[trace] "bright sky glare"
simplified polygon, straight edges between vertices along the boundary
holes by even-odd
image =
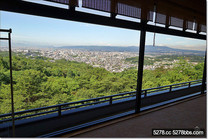
[[[12,37],[13,35],[13,42],[14,46],[28,46],[32,47],[39,46],[37,47],[52,46],[57,46],[55,47],[64,46],[78,46],[82,45],[105,46],[139,46],[139,41],[140,31],[131,30],[112,27],[103,26],[77,22],[42,17],[20,14],[1,11],[1,19],[0,17],[1,28],[7,29],[8,27],[13,29]],[[156,34],[156,46],[168,46],[174,48],[184,49],[201,50],[205,51],[206,41],[187,38],[170,36],[168,35]],[[153,33],[147,33],[146,41],[146,45],[153,45]]]

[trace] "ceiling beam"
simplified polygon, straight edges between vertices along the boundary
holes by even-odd
[[[60,8],[56,7],[34,3],[18,0],[0,0],[0,10],[19,13],[33,15],[46,17],[59,19],[66,20],[76,21],[80,22],[89,23],[114,27],[116,27],[135,30],[141,30],[141,23],[140,23],[129,21],[119,19],[115,19],[108,17],[97,15],[82,12],[74,11],[76,12],[71,12],[67,9]],[[147,25],[146,29],[150,32],[162,33],[163,34],[179,36],[184,37],[206,40],[206,35],[202,35],[200,34],[181,31],[172,29],[155,26],[151,25]]]

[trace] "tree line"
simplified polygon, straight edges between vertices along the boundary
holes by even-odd
[[[136,91],[137,73],[137,69],[132,68],[118,73],[110,72],[102,68],[96,68],[84,63],[80,63],[63,59],[58,60],[54,60],[44,57],[27,57],[23,55],[14,55],[13,58],[14,97],[15,111],[18,111],[47,106],[69,102],[93,98],[126,92],[132,91]],[[202,79],[203,69],[203,63],[199,63],[195,65],[187,62],[186,60],[181,59],[170,69],[166,69],[162,66],[154,70],[144,70],[143,81],[143,89],[155,87],[177,83],[200,79]],[[0,58],[0,114],[11,112],[10,104],[11,100],[10,91],[10,87],[9,60],[7,55],[1,55]]]

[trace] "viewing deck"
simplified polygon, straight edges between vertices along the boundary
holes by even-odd
[[[136,137],[134,138],[141,137],[152,137],[152,129],[189,129],[193,129],[196,127],[198,127],[206,132],[206,94],[201,96],[197,96],[186,100],[184,100],[164,106],[160,107],[138,114],[136,114],[102,124],[95,126],[76,132],[75,132],[61,136],[62,137],[76,137],[80,138],[84,137],[91,138],[118,137],[123,137],[127,138]],[[198,136],[201,137],[206,137],[204,136]]]
[[[204,94],[201,94],[201,80],[187,82],[143,90],[141,105],[141,113],[135,115],[135,92],[130,92],[86,100],[62,104],[23,111],[15,112],[16,137],[58,137],[66,134],[71,133],[94,126],[99,126],[106,123],[112,122],[117,119],[123,119],[123,117],[127,117],[131,122],[126,125],[121,124],[125,121],[120,123],[119,128],[115,130],[117,134],[114,135],[109,133],[109,137],[131,137],[137,137],[150,136],[150,128],[171,127],[179,128],[185,127],[193,128],[197,126],[204,129],[205,128],[206,118],[205,99]],[[11,113],[0,115],[1,120],[0,121],[0,136],[5,137],[10,136],[11,132],[11,118],[10,120]],[[126,128],[133,129],[132,132],[144,127],[141,131],[141,136],[139,131],[134,134],[129,133],[125,135],[122,131]],[[92,133],[92,136],[103,137],[102,134],[98,134]],[[183,101],[188,101],[177,105],[172,105]],[[131,118],[136,118],[135,122],[129,119],[128,116]],[[174,106],[172,107],[165,108],[167,106]],[[149,125],[148,129],[145,125]],[[164,107],[165,109],[159,110]],[[104,131],[101,131],[104,135]],[[120,132],[124,134],[119,134]],[[191,124],[184,124],[189,123]]]
[[[11,34],[13,29],[0,29],[0,32],[8,32],[8,38],[0,38],[0,40],[8,41],[9,53],[9,61],[11,96],[11,113],[8,113],[0,115],[0,137],[97,137],[152,137],[152,128],[159,129],[172,128],[177,129],[186,128],[198,130],[200,129],[204,130],[206,135],[206,80],[207,66],[206,64],[207,54],[205,54],[203,76],[202,80],[192,81],[142,90],[143,81],[146,41],[148,36],[147,33],[154,33],[153,46],[155,46],[155,42],[160,42],[160,44],[165,44],[166,37],[156,41],[155,34],[159,34],[180,37],[185,37],[189,39],[207,40],[207,35],[206,18],[207,14],[206,9],[206,1],[202,0],[185,0],[181,1],[171,0],[145,0],[141,1],[137,0],[43,0],[39,1],[33,0],[0,0],[0,11],[9,12],[56,19],[64,21],[71,21],[123,29],[126,29],[140,33],[139,42],[138,72],[137,74],[136,87],[134,92],[128,92],[107,96],[85,100],[20,111],[15,111],[14,90],[12,85],[16,83],[13,79],[12,40]],[[11,23],[7,22],[2,26],[14,28],[14,32],[24,32],[25,28],[17,27],[15,20],[11,20]],[[48,34],[58,34],[51,31],[55,30],[63,31],[59,27],[52,30],[47,30],[41,29],[42,36],[37,36],[42,38]],[[114,43],[121,34],[120,31],[118,35],[108,36]],[[63,32],[70,32],[71,36],[76,36],[77,33],[67,31],[68,26],[74,28],[69,24]],[[180,45],[180,49],[187,49],[188,44],[185,39],[184,45]],[[198,50],[198,44],[193,42],[190,46]],[[91,37],[90,41],[95,43],[98,36]],[[63,39],[58,42],[64,42],[63,33],[61,33],[58,37]],[[22,37],[24,42],[30,42],[28,37]],[[177,41],[167,43],[172,46],[177,45]],[[73,43],[73,38],[69,37],[66,40]],[[192,77],[195,72],[192,72],[188,76]],[[132,41],[126,37],[125,42]],[[174,82],[178,82],[177,78],[173,78]],[[77,39],[87,38],[78,36]],[[38,43],[45,44],[39,39]],[[25,21],[29,19],[25,15]],[[98,31],[95,34],[103,34]],[[79,40],[77,45],[83,41]],[[14,34],[15,39],[19,38]],[[24,36],[28,36],[28,32]],[[90,32],[86,31],[90,36]],[[53,22],[48,23],[53,25]],[[34,29],[33,27],[27,29]],[[123,45],[122,40],[120,44]]]

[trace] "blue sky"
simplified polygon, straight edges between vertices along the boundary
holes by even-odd
[[[35,16],[5,12],[1,11],[0,24],[1,22],[1,28],[12,28],[13,30],[12,36],[14,48],[16,46],[27,46],[32,47],[39,46],[57,46],[55,47],[64,46],[72,46],[87,45],[110,46],[139,46],[139,41],[140,31],[130,30],[118,28],[96,25],[77,22],[71,21],[61,20],[49,18]],[[199,40],[187,38],[170,36],[168,35],[156,34],[156,46],[168,46],[174,48],[184,49],[201,50],[205,50],[206,41]],[[147,33],[146,45],[153,45],[153,33]]]

